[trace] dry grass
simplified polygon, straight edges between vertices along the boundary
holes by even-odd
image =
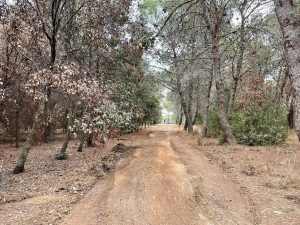
[[[238,188],[245,197],[257,215],[258,220],[257,224],[270,225],[278,225],[285,224],[298,225],[300,220],[300,145],[297,136],[294,132],[289,136],[284,146],[270,146],[266,147],[256,146],[226,145],[219,145],[217,139],[202,138],[199,147],[197,141],[197,135],[190,136],[179,128],[178,132],[182,138],[189,140],[189,143],[206,157],[216,164],[236,183]]]
[[[300,180],[299,167],[300,163],[298,159],[297,160],[298,154],[293,153],[290,157],[282,158],[277,154],[276,161],[274,162],[278,165],[275,167],[271,168],[269,172],[266,176],[267,183],[266,181],[266,183],[268,187],[279,189],[297,189],[300,185]]]

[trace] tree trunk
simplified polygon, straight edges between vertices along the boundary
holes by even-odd
[[[38,111],[36,113],[32,128],[21,151],[16,165],[13,171],[14,175],[15,174],[21,173],[25,171],[25,167],[24,169],[25,164],[29,151],[31,148],[35,140],[37,133],[38,132],[43,119],[45,107],[46,101],[47,103],[47,98],[44,98],[40,104]]]
[[[189,133],[193,133],[193,131],[192,118],[190,114],[191,108],[187,106],[187,102],[186,104],[183,94],[181,90],[181,80],[179,76],[177,77],[178,83],[178,85],[180,105],[182,106],[183,112],[185,116],[186,120],[185,121],[184,130],[186,131],[187,129]]]
[[[192,125],[195,125],[197,121],[198,115],[199,117],[199,113],[201,109],[202,98],[201,101],[199,97],[198,97],[194,100],[196,101],[196,105],[195,110],[193,114],[193,118]]]
[[[220,26],[222,21],[221,20],[222,15],[219,15],[219,10],[217,7],[218,5],[216,0],[212,0],[214,14],[208,13],[207,5],[207,1],[203,1],[203,14],[202,14],[208,29],[210,33],[212,44],[212,52],[214,67],[213,67],[216,84],[219,118],[222,129],[225,136],[225,141],[231,143],[236,143],[236,141],[231,129],[231,128],[227,119],[226,109],[225,92],[224,83],[221,74],[221,62],[219,50],[219,46],[218,35]]]
[[[288,124],[291,129],[293,129],[294,125],[294,115],[293,111],[294,113],[293,105],[293,101],[291,101],[290,107],[288,115]]]
[[[230,98],[228,107],[228,111],[227,114],[230,115],[232,113],[233,109],[234,102],[236,97],[236,94],[239,80],[236,76],[235,78],[234,76],[233,81],[231,89]]]
[[[187,131],[188,130],[188,126],[187,119],[185,121],[184,127],[184,131]]]
[[[192,125],[195,125],[198,117],[198,109],[196,109],[196,110],[193,117],[192,121]]]
[[[16,134],[15,132],[16,138],[16,143],[15,147],[18,148],[19,148],[20,131],[20,110],[19,106],[17,106],[16,115],[16,127],[15,125],[16,132],[15,130]]]
[[[82,131],[80,144],[77,150],[77,152],[82,152],[83,150],[84,143],[85,139],[85,135],[86,136],[84,132]],[[120,137],[121,135],[121,130],[120,132]]]
[[[241,22],[240,33],[239,32],[240,37],[240,41],[238,45],[238,56],[236,68],[235,73],[233,69],[233,81],[232,85],[230,98],[228,108],[228,114],[229,116],[232,112],[236,95],[238,85],[242,77],[242,72],[241,74],[244,57],[244,54],[246,46],[245,43],[246,43],[245,36],[245,25],[246,21],[245,12],[245,8],[247,4],[247,1],[243,1],[243,2],[240,9],[239,10],[241,18]]]
[[[47,108],[48,106],[46,105],[48,105],[46,102],[44,112],[45,112],[44,115],[43,131],[43,137],[44,143],[47,143],[48,141],[48,125],[49,127],[48,122]]]
[[[294,122],[299,141],[300,139],[300,34],[300,22],[296,8],[293,4],[293,1],[289,0],[274,0],[276,13],[281,29],[282,33],[285,52],[288,68],[292,83],[293,93],[294,97],[293,98],[293,106]]]
[[[193,122],[191,106],[192,96],[192,92],[193,86],[191,82],[190,81],[189,88],[190,86],[189,90],[188,101],[187,103],[185,99],[184,100],[184,96],[182,92],[181,91],[179,92],[180,102],[186,119],[184,129],[185,131],[188,130],[188,133],[193,133],[193,126],[192,122]],[[180,85],[181,87],[181,84]]]
[[[69,107],[68,112],[69,110],[68,114],[68,118],[67,129],[65,139],[62,147],[60,151],[60,155],[59,153],[56,157],[56,159],[63,160],[67,159],[66,151],[67,149],[71,134],[71,132],[70,128],[72,125],[72,118],[73,114],[72,111],[72,107]]]
[[[194,99],[193,98],[193,92],[194,86],[193,87],[193,82],[192,78],[189,82],[189,90],[188,90],[189,92],[187,108],[188,118],[189,116],[188,125],[188,131],[189,133],[193,133],[193,129],[194,115],[192,111],[192,104]]]
[[[188,111],[188,108],[185,102],[182,102],[182,105],[183,109],[186,119],[185,123],[184,130],[188,130],[188,133],[191,133],[189,134],[193,133],[193,129],[192,120],[191,116]]]
[[[281,99],[282,101],[283,94],[287,79],[288,79],[289,73],[288,75],[288,71],[286,68],[285,74],[281,83],[281,85],[280,82],[280,76],[279,78],[279,82],[280,86],[279,84],[277,88],[276,88],[277,90],[275,98],[275,113],[277,114],[281,104]]]
[[[178,126],[181,126],[182,125],[183,113],[181,111],[178,123]]]
[[[183,119],[182,107],[179,101],[178,105],[177,114],[178,112],[177,119],[177,125],[180,126],[182,125],[182,117]]]
[[[214,69],[214,73],[216,82],[217,98],[218,104],[219,118],[222,129],[224,133],[226,142],[232,143],[236,143],[235,138],[232,132],[231,128],[227,119],[226,109],[225,92],[224,83],[221,76],[220,62],[220,58],[217,37],[213,37],[213,53]]]
[[[207,135],[207,129],[208,117],[210,102],[210,98],[212,85],[213,79],[213,64],[210,73],[210,75],[208,83],[208,90],[207,88],[205,107],[203,118],[203,123],[201,133],[201,137],[206,137]]]

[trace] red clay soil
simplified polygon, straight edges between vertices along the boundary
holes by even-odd
[[[66,225],[79,224],[156,224],[214,224],[219,221],[225,224],[253,224],[254,217],[245,199],[234,184],[223,174],[222,170],[203,157],[200,153],[186,145],[173,131],[174,126],[157,126],[147,131],[147,136],[131,156],[122,160],[117,171],[107,179],[96,185],[80,203],[75,206],[70,215],[65,218],[62,224]]]
[[[120,141],[127,146],[131,146],[114,168],[108,158],[105,163],[109,163],[111,172],[107,173],[98,168],[103,166],[103,156],[112,154],[111,149],[117,142],[111,142],[106,148],[85,148],[83,153],[77,153],[74,146],[67,149],[70,155],[68,160],[61,162],[54,159],[53,143],[43,146],[48,149],[47,153],[42,151],[42,146],[38,146],[31,152],[32,156],[27,163],[28,168],[25,173],[17,176],[11,174],[9,170],[14,166],[12,158],[17,156],[17,152],[2,152],[3,159],[2,163],[0,197],[0,224],[37,224],[88,225],[159,224],[163,225],[200,224],[218,224],[223,225],[232,224],[260,224],[264,225],[299,224],[300,218],[300,181],[299,144],[292,135],[286,145],[279,147],[248,147],[237,145],[218,145],[215,139],[202,139],[200,147],[197,143],[197,136],[188,135],[175,125],[157,125],[133,134],[127,135]],[[114,153],[113,158],[121,157],[118,153]],[[10,164],[6,154],[11,154]]]

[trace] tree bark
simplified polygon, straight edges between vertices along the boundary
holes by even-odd
[[[189,134],[193,133],[193,123],[192,106],[192,99],[193,85],[191,80],[189,83],[188,98],[188,100],[185,99],[182,91],[179,92],[180,102],[186,119],[185,122],[184,128],[185,132],[187,129]]]
[[[296,11],[296,9],[291,0],[274,0],[275,7],[275,11],[280,25],[282,33],[285,52],[288,68],[292,83],[293,93],[294,97],[293,98],[293,106],[294,122],[299,141],[300,139],[300,34],[300,20]]]
[[[207,136],[207,131],[208,117],[210,102],[211,91],[213,79],[213,65],[212,65],[209,78],[207,91],[206,96],[205,108],[203,118],[203,122],[201,131],[201,135],[200,137],[202,138]]]
[[[224,83],[221,76],[220,63],[220,59],[218,47],[218,42],[214,37],[213,42],[213,54],[214,68],[214,72],[216,83],[218,107],[219,114],[218,115],[220,122],[221,126],[225,136],[225,140],[230,143],[236,143],[235,138],[232,132],[231,128],[227,119],[226,108],[225,93]]]
[[[236,97],[236,94],[239,80],[236,76],[235,78],[234,76],[233,81],[231,89],[230,98],[228,107],[228,111],[227,114],[230,115],[232,113],[233,109],[234,102]]]
[[[43,137],[44,143],[47,143],[48,141],[48,125],[49,127],[48,122],[47,108],[48,106],[46,105],[48,105],[46,102],[44,112],[45,112],[44,114],[43,129]]]
[[[182,122],[183,114],[181,110],[180,115],[178,123],[178,126],[181,126],[182,124]]]
[[[72,107],[69,107],[68,112],[68,118],[67,129],[65,139],[62,147],[60,151],[60,154],[57,155],[56,158],[62,160],[66,159],[67,157],[66,152],[68,145],[70,139],[71,133],[70,127],[72,126],[72,118],[73,114],[72,111]]]
[[[281,76],[279,77],[278,86],[276,89],[277,91],[275,97],[275,113],[277,114],[279,110],[281,103],[281,102],[283,95],[284,90],[286,83],[287,80],[289,76],[288,71],[288,69],[286,69],[284,76],[280,85],[280,78]]]
[[[183,116],[181,103],[179,101],[177,109],[178,116],[177,114],[177,125],[180,126],[182,125],[182,120]]]
[[[16,134],[15,132],[16,138],[16,143],[15,147],[18,148],[19,148],[20,132],[20,108],[21,107],[17,106],[16,113],[16,127],[15,125],[16,132],[15,130]]]
[[[84,143],[85,139],[86,136],[84,132],[82,131],[80,144],[77,150],[77,152],[82,152],[83,150]],[[121,133],[121,131],[119,132]],[[121,136],[121,134],[119,135]]]
[[[293,99],[290,104],[290,107],[288,115],[288,124],[291,129],[293,129],[294,125],[294,114],[293,103]]]
[[[233,82],[232,84],[230,98],[228,108],[228,114],[229,116],[232,112],[236,95],[238,85],[242,77],[242,72],[241,74],[244,57],[244,54],[246,46],[245,43],[246,43],[245,36],[245,25],[246,21],[245,14],[245,9],[248,2],[247,0],[244,0],[239,10],[241,18],[241,24],[240,31],[239,36],[240,34],[240,39],[237,50],[238,52],[237,56],[238,56],[236,67],[236,69],[231,72],[233,72],[232,77],[233,75]]]
[[[14,175],[15,174],[21,173],[25,171],[25,167],[24,169],[25,164],[29,151],[31,148],[34,142],[38,131],[39,131],[40,125],[42,122],[44,114],[45,105],[47,101],[47,98],[45,97],[40,104],[38,111],[36,113],[32,128],[21,151],[16,165],[13,171]]]
[[[186,122],[184,123],[186,123],[184,127],[184,130],[188,130],[188,133],[193,133],[193,128],[191,114],[190,116],[189,110],[187,105],[184,101],[182,94],[182,93],[180,94],[181,98],[181,104],[186,118]]]
[[[189,82],[189,87],[188,94],[189,92],[187,107],[187,112],[189,116],[188,126],[189,132],[190,133],[193,133],[193,130],[194,120],[196,120],[195,115],[192,111],[193,101],[194,103],[193,92],[194,87],[193,82],[193,81],[192,78]],[[197,111],[197,101],[196,104],[196,110],[194,111]],[[195,112],[196,113],[198,114],[199,113]],[[191,132],[190,131],[191,129]]]
[[[198,109],[196,109],[194,113],[192,121],[192,125],[195,125],[198,117],[199,112],[198,114]]]
[[[187,119],[185,121],[184,127],[184,131],[187,131],[188,130],[188,126]]]

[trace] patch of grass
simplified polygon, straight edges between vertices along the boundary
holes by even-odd
[[[295,212],[295,209],[293,208],[287,208],[282,210],[281,211],[285,213]]]
[[[266,177],[267,181],[266,185],[269,187],[278,189],[299,188],[300,186],[300,176],[297,171],[299,171],[297,169],[299,162],[296,157],[296,154],[293,159],[284,159],[279,162],[280,166],[276,167],[273,168]]]

